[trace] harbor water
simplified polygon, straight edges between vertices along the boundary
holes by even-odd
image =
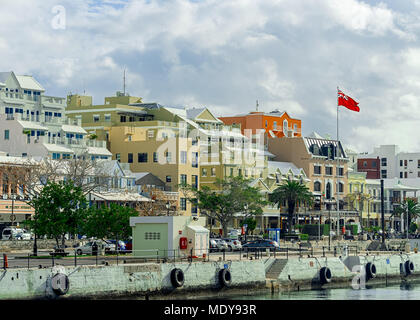
[[[401,283],[400,285],[384,286],[376,286],[374,287],[366,285],[366,289],[358,289],[356,290],[351,287],[347,288],[328,289],[320,290],[297,291],[291,292],[282,292],[243,296],[232,296],[226,297],[226,300],[240,300],[244,299],[249,300],[420,300],[420,282],[414,283]]]

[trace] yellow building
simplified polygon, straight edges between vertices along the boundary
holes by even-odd
[[[349,192],[346,197],[346,200],[350,208],[357,211],[362,220],[362,225],[366,227],[379,225],[380,213],[380,184],[379,180],[366,179],[366,172],[348,172],[348,178]]]
[[[90,135],[92,139],[107,141],[107,146],[115,159],[123,163],[129,163],[131,172],[150,172],[166,182],[171,191],[178,191],[179,184],[186,183],[198,187],[202,185],[214,186],[217,178],[224,179],[228,177],[241,175],[246,178],[263,177],[266,170],[264,151],[257,148],[256,144],[241,134],[239,126],[226,126],[206,108],[185,110],[181,108],[167,107],[154,103],[142,103],[141,98],[128,96],[118,93],[116,97],[106,97],[104,105],[92,105],[91,97],[76,95],[68,96],[66,114],[69,118],[80,119],[83,127]],[[179,198],[179,207],[183,214],[197,214],[197,209],[180,193]]]

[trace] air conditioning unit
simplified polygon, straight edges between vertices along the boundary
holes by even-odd
[[[7,194],[3,194],[3,199],[6,200],[8,199],[8,195]]]

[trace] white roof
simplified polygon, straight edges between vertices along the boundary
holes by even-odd
[[[50,152],[60,152],[69,153],[73,153],[75,152],[71,149],[56,144],[52,144],[44,143],[45,148]]]
[[[148,201],[152,201],[152,200],[148,198],[137,193],[122,192],[114,193],[110,193],[112,192],[106,193],[93,192],[91,193],[94,198],[99,198],[108,201],[134,201],[139,202],[137,201],[143,202]]]
[[[32,76],[28,76],[26,75],[20,76],[16,75],[16,77],[19,83],[20,87],[24,89],[28,89],[40,91],[45,91],[45,90]]]
[[[73,125],[62,125],[62,129],[64,132],[79,133],[83,134],[87,134],[87,133],[82,127]]]
[[[318,133],[314,131],[307,137],[311,138],[324,139],[325,139],[325,138],[318,134]]]
[[[44,127],[34,122],[29,121],[17,120],[19,124],[21,124],[24,129],[28,129],[41,130],[47,131],[49,129],[46,127]]]
[[[203,227],[204,226],[192,225],[188,225],[187,227],[197,233],[209,233],[209,230]]]
[[[112,156],[112,154],[108,149],[104,148],[92,147],[88,147],[87,153],[91,155],[101,155]]]

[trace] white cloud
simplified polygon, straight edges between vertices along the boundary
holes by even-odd
[[[51,0],[36,0],[29,3],[25,0],[2,1],[0,16],[0,48],[2,52],[0,69],[35,75],[47,89],[47,93],[64,96],[70,91],[81,91],[85,89],[94,96],[94,103],[103,103],[103,97],[122,89],[122,71],[127,68],[127,86],[130,94],[143,97],[145,101],[154,101],[168,105],[207,106],[217,115],[244,113],[255,109],[255,100],[260,100],[260,110],[267,111],[276,108],[287,111],[292,117],[301,117],[303,124],[303,132],[317,131],[323,134],[329,132],[333,138],[336,134],[336,85],[360,102],[361,113],[340,110],[340,136],[344,142],[368,152],[376,145],[393,142],[420,148],[413,132],[417,130],[420,78],[417,70],[420,66],[420,45],[416,36],[420,30],[418,19],[420,8],[414,3],[408,8],[386,0],[378,4],[353,0],[267,0],[263,1],[245,0],[162,1],[158,0],[114,0],[100,1],[64,0],[60,3],[66,10],[66,29],[53,30],[50,23],[54,16],[50,9],[59,3]]]

